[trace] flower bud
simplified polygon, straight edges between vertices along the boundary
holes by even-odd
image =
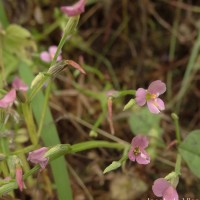
[[[52,75],[54,77],[55,77],[62,71],[67,67],[67,65],[65,61],[60,61],[56,63],[54,64],[56,65],[51,66],[48,71],[48,73]]]
[[[123,111],[124,111],[130,108],[135,104],[135,100],[134,99],[130,99],[132,100],[128,100],[130,101],[124,106]]]

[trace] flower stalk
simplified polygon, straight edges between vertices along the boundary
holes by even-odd
[[[84,142],[77,144],[72,145],[66,144],[62,144],[56,147],[56,151],[50,150],[55,148],[53,146],[46,154],[48,157],[50,162],[56,159],[57,158],[62,156],[66,154],[71,154],[76,153],[87,150],[97,148],[109,148],[113,149],[122,150],[125,148],[127,148],[127,145],[117,143],[113,142],[101,141],[86,141],[88,142]],[[13,190],[18,188],[16,181],[12,180],[12,182],[10,182],[0,187],[0,196]],[[30,176],[39,171],[40,167],[38,163],[37,165],[23,175],[23,180],[25,180]]]
[[[24,117],[27,127],[30,139],[33,145],[36,145],[38,141],[37,135],[36,128],[34,121],[32,112],[30,108],[30,105],[28,103],[24,103],[23,105],[22,103],[22,109]]]

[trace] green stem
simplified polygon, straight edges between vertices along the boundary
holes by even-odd
[[[99,116],[94,125],[95,126],[93,126],[91,131],[95,131],[95,133],[97,129],[100,125],[104,119],[106,115],[106,110],[104,109],[103,111]]]
[[[86,141],[88,142],[83,142],[78,144],[72,145],[66,144],[60,145],[60,147],[56,152],[55,150],[55,154],[53,154],[49,155],[49,162],[50,162],[63,155],[68,154],[76,153],[82,151],[97,148],[111,148],[115,149],[122,150],[127,147],[126,146],[126,145],[121,144],[112,142],[102,141]],[[7,193],[12,190],[17,188],[18,186],[16,182],[16,181],[12,182],[11,182],[0,187],[0,196],[1,196],[6,193]],[[25,180],[30,176],[37,172],[40,168],[38,164],[37,165],[25,174],[23,176],[23,180]]]
[[[175,171],[177,175],[180,175],[181,163],[181,156],[182,155],[178,154],[176,160]]]
[[[61,50],[64,45],[67,38],[74,30],[77,26],[79,19],[80,16],[73,16],[75,17],[70,17],[65,28],[64,33],[59,43],[57,50],[51,63],[50,67],[54,65],[56,62],[58,56],[61,51]],[[46,112],[48,104],[48,101],[51,89],[51,82],[49,82],[45,93],[45,98],[44,102],[43,107],[41,118],[39,126],[38,135],[38,140],[40,135],[41,134],[44,122]]]
[[[36,145],[38,141],[36,129],[33,117],[32,112],[30,108],[30,105],[28,103],[24,103],[23,105],[22,103],[22,109],[24,117],[27,127],[30,139],[33,145]]]
[[[2,23],[3,27],[6,28],[9,24],[9,22],[5,12],[4,5],[3,4],[3,0],[0,0],[0,23]]]
[[[45,116],[47,109],[48,105],[48,101],[51,88],[51,84],[49,81],[49,83],[46,90],[45,95],[43,106],[42,112],[41,116],[40,121],[38,132],[38,140],[39,140],[42,130],[44,123]]]
[[[5,135],[1,135],[0,138],[0,152],[1,152],[6,156],[8,156],[10,154],[8,144],[8,139]],[[9,175],[8,168],[6,161],[7,160],[3,160],[0,164],[1,164],[0,166],[3,173],[4,177],[7,177]],[[1,127],[0,132],[3,132],[5,130],[4,125],[5,127],[5,122],[4,122]]]
[[[87,141],[89,142],[84,142],[77,144],[71,146],[71,153],[76,153],[78,152],[87,150],[95,148],[112,148],[116,149],[121,150],[125,148],[125,145],[117,143],[104,141]]]
[[[5,136],[6,137],[1,137],[0,141],[1,145],[1,149],[3,153],[7,156],[9,156],[10,153],[9,148],[8,138]]]
[[[23,170],[26,174],[30,169],[30,166],[29,165],[26,157],[24,153],[19,155],[18,156],[23,164]],[[31,187],[32,186],[34,181],[31,175],[27,180],[29,186]],[[18,147],[22,149],[23,148],[21,145]]]
[[[3,36],[1,32],[0,33],[0,66],[1,74],[0,72],[1,77],[0,88],[2,88],[5,83],[5,70],[3,56]]]
[[[119,94],[120,97],[128,95],[135,95],[136,91],[134,90],[122,90],[124,91],[120,91]]]
[[[72,33],[75,29],[77,26],[80,16],[73,16],[75,17],[70,17],[64,31],[64,33],[61,39],[56,52],[51,64],[52,67],[56,62],[58,56],[61,51],[62,48],[65,43],[66,40],[69,35],[72,34]]]
[[[28,152],[32,151],[37,148],[37,145],[31,145],[29,146],[19,150],[17,150],[13,152],[11,152],[11,155],[15,155],[28,153]],[[39,149],[39,146],[38,147]]]
[[[171,115],[174,121],[175,125],[176,138],[178,142],[179,145],[181,142],[181,138],[179,124],[179,120],[178,116],[174,113],[171,114],[173,115]]]

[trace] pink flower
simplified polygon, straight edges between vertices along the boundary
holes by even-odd
[[[155,80],[157,81],[152,82],[149,86],[147,90],[143,89],[144,88],[139,88],[136,92],[136,102],[139,106],[143,106],[147,101],[147,104],[149,111],[155,114],[161,113],[159,112],[165,109],[165,107],[164,102],[159,98],[158,97],[166,91],[166,84],[159,80]]]
[[[132,139],[131,147],[128,153],[128,156],[131,161],[135,161],[140,164],[149,164],[150,162],[150,158],[146,151],[144,150],[148,145],[149,142],[148,141],[147,137],[139,135],[138,135]]]
[[[16,98],[16,93],[15,89],[10,90],[1,100],[0,98],[0,108],[7,108],[12,105]]]
[[[15,90],[26,91],[28,90],[28,86],[18,77],[16,76],[12,83],[12,86]]]
[[[16,179],[18,186],[21,192],[23,190],[23,186],[24,186],[23,182],[23,178],[22,169],[21,167],[17,167],[16,170]]]
[[[44,155],[48,150],[48,148],[47,147],[43,147],[41,148],[36,150],[32,152],[29,152],[29,154],[27,160],[28,160],[35,164],[39,164],[41,167],[41,169],[44,169],[48,163],[48,158],[44,157]]]
[[[78,2],[71,6],[63,6],[61,7],[61,11],[66,14],[70,17],[71,16],[75,16],[80,14],[84,12],[85,10],[85,0],[79,0]]]
[[[48,63],[52,61],[55,54],[57,50],[57,46],[50,46],[48,50],[49,51],[44,51],[40,53],[40,56],[41,60]],[[60,54],[57,58],[57,61],[60,61],[62,58]]]
[[[153,185],[152,188],[154,194],[158,197],[163,197],[164,200],[177,200],[179,199],[178,196],[176,189],[165,179],[164,178],[160,178],[156,180],[155,180]]]

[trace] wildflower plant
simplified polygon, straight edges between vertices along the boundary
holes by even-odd
[[[51,114],[48,104],[53,82],[58,77],[68,68],[72,68],[80,73],[80,76],[89,75],[88,71],[92,69],[79,65],[78,62],[70,59],[65,59],[63,47],[69,36],[73,37],[73,33],[77,27],[81,13],[85,12],[86,0],[80,0],[72,6],[61,6],[60,11],[68,16],[68,20],[61,38],[59,44],[55,44],[49,47],[47,51],[41,52],[38,57],[44,62],[48,63],[49,67],[46,71],[37,71],[36,76],[27,65],[28,55],[25,54],[26,44],[29,40],[31,34],[25,29],[21,27],[10,25],[0,32],[0,36],[5,33],[9,35],[10,30],[17,29],[21,34],[16,48],[11,48],[10,53],[16,52],[19,56],[19,48],[23,53],[24,58],[20,60],[20,68],[15,63],[15,78],[6,84],[3,83],[9,80],[3,72],[5,67],[2,65],[2,76],[0,104],[0,163],[2,180],[0,190],[0,197],[10,192],[14,196],[13,190],[18,189],[22,192],[33,185],[33,178],[35,173],[43,173],[47,165],[51,165],[52,173],[57,191],[58,200],[72,200],[72,196],[66,162],[63,156],[69,154],[73,155],[79,152],[96,148],[107,148],[116,150],[120,158],[105,166],[103,174],[122,168],[123,171],[130,170],[136,165],[140,167],[147,173],[146,168],[154,162],[155,157],[152,157],[152,152],[156,154],[154,150],[151,149],[154,143],[151,141],[162,140],[156,136],[155,126],[150,128],[148,132],[134,131],[134,136],[129,140],[125,141],[116,136],[114,111],[113,107],[117,101],[126,97],[130,99],[121,111],[132,110],[135,115],[136,111],[142,113],[141,109],[146,103],[149,110],[148,116],[153,119],[161,114],[166,108],[165,103],[159,96],[165,93],[167,88],[165,82],[160,80],[155,80],[150,83],[147,89],[140,87],[135,90],[118,90],[112,89],[110,84],[106,85],[103,91],[91,92],[90,89],[82,88],[74,81],[73,86],[77,89],[78,93],[84,93],[98,101],[101,105],[102,113],[96,121],[93,126],[89,126],[91,138],[100,136],[106,137],[105,141],[101,139],[84,141],[74,144],[61,144],[58,133]],[[179,190],[178,185],[181,172],[182,158],[185,160],[191,170],[196,176],[200,177],[199,171],[196,166],[200,163],[199,156],[199,147],[197,142],[199,138],[199,130],[194,131],[183,141],[179,127],[179,118],[174,112],[171,116],[175,127],[176,146],[177,148],[175,166],[173,170],[164,178],[152,179],[152,194],[167,200],[178,200],[179,196]],[[10,138],[4,133],[11,128],[17,134],[17,128],[23,128],[26,130],[28,141],[25,143],[10,145]],[[22,125],[12,121],[12,113],[9,119],[8,114],[11,107],[18,112],[22,121]],[[111,134],[104,131],[99,131],[99,127],[104,123],[104,119],[108,119]],[[4,36],[0,38],[6,43],[11,41]],[[0,46],[0,60],[3,59],[2,52],[3,47]],[[148,120],[144,121],[139,118],[141,124],[145,126],[145,124]],[[193,155],[193,151],[196,159],[192,162],[191,161]],[[101,73],[95,72],[99,77],[103,76]],[[34,43],[30,42],[29,45],[35,47]],[[13,77],[11,72],[8,77]],[[83,124],[88,124],[78,119]]]

